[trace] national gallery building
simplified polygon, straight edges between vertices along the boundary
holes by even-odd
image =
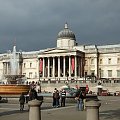
[[[29,81],[37,81],[39,80],[43,82],[66,81],[95,81],[100,79],[104,80],[108,82],[119,82],[120,78],[120,44],[112,45],[105,45],[101,46],[93,45],[79,45],[76,38],[74,33],[70,30],[67,24],[65,24],[64,28],[58,33],[57,38],[57,46],[54,48],[49,48],[37,51],[33,51],[27,52],[18,51],[14,54],[16,54],[16,63],[17,69],[16,74],[22,74]],[[9,51],[6,53],[0,54],[0,80],[5,79],[5,75],[13,74],[11,72],[11,56],[13,52],[14,51]]]

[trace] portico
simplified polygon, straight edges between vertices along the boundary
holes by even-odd
[[[38,54],[39,63],[39,67],[40,79],[43,80],[71,80],[73,78],[78,80],[79,78],[83,76],[83,68],[84,70],[83,64],[84,54],[82,52],[74,50],[69,50],[68,52],[68,49],[51,49],[53,50],[45,51],[39,55]]]

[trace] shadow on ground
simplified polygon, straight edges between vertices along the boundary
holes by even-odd
[[[8,111],[2,112],[1,111],[0,116],[10,115],[18,113],[24,113],[29,111],[27,110],[22,110],[24,111],[16,110],[11,110],[13,111]]]
[[[8,111],[0,112],[0,116],[10,115],[18,113],[22,113],[29,112],[29,110],[22,110],[24,111],[16,110],[10,110],[12,111]],[[50,109],[54,109],[50,106],[44,106],[46,107],[41,107],[41,110]],[[58,109],[57,107],[56,109]]]
[[[100,112],[100,117],[105,119],[106,120],[110,120],[112,118],[117,118],[115,119],[117,120],[117,119],[120,120],[120,109],[115,109],[117,110],[111,110]]]

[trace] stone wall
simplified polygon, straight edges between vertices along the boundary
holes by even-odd
[[[62,86],[65,86],[65,83],[42,83],[41,86],[41,90],[43,91],[47,91],[51,92],[55,89],[53,88],[58,88],[56,89],[60,90]],[[69,83],[71,84],[67,84],[71,87],[77,88],[76,87],[76,86],[81,87],[85,87],[87,84],[89,87],[89,91],[96,92],[97,92],[98,86],[98,84],[96,83]],[[101,85],[103,90],[107,90],[109,92],[113,92],[120,91],[120,83],[106,83],[102,85]]]

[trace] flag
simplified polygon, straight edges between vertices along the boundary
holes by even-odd
[[[71,61],[72,69],[72,73],[74,71],[75,65],[75,61],[73,56]]]

